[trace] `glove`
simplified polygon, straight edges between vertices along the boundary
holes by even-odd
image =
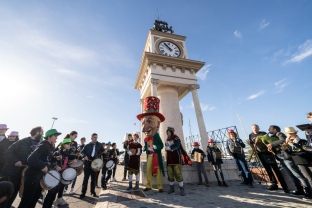
[[[170,151],[172,149],[168,146],[166,146],[165,149],[166,151]]]
[[[132,154],[132,152],[131,151],[127,151],[128,155],[131,156]]]
[[[150,151],[154,151],[154,149],[149,147],[148,150]]]
[[[156,149],[157,149],[156,145],[153,145],[153,148]]]
[[[140,155],[140,149],[138,149],[136,155]]]

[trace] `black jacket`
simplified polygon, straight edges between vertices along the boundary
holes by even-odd
[[[40,142],[35,151],[33,151],[27,160],[28,162],[29,167],[28,168],[28,175],[31,171],[34,175],[41,173],[41,171],[44,167],[48,166],[48,168],[51,168],[53,158],[53,154],[52,152],[54,148],[53,147],[48,141],[44,140],[45,141]]]
[[[16,142],[9,147],[5,152],[3,156],[5,163],[1,173],[1,175],[8,176],[13,175],[17,175],[21,174],[22,170],[22,168],[14,166],[16,162],[21,161],[23,165],[27,165],[27,159],[28,157],[31,153],[34,147],[37,143],[35,143],[33,139],[31,137],[27,137]]]
[[[0,171],[1,171],[5,163],[4,156],[4,152],[16,141],[11,141],[8,139],[3,139],[0,143]]]
[[[86,144],[82,151],[82,153],[83,157],[87,156],[89,160],[93,160],[94,159],[99,158],[101,153],[104,152],[104,148],[101,143],[97,142],[95,143],[89,142],[91,143]],[[94,157],[91,156],[93,149],[93,145],[95,145],[95,153]]]

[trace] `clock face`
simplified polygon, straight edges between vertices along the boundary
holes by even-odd
[[[179,57],[181,53],[181,52],[178,46],[175,44],[171,42],[167,41],[164,41],[159,44],[159,49],[162,54],[167,56],[174,57]]]

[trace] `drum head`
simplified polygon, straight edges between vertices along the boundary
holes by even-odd
[[[115,165],[113,161],[111,160],[109,160],[106,164],[106,168],[110,169],[109,170],[114,168]]]
[[[75,169],[73,168],[68,168],[64,170],[62,174],[63,181],[64,180],[69,181],[73,180],[76,176],[77,174]]]
[[[92,169],[97,169],[95,170],[100,169],[103,167],[103,161],[100,159],[96,159],[92,161],[91,166]]]
[[[83,165],[83,161],[81,160],[77,160],[77,162],[70,164],[70,167],[75,168],[79,167]]]
[[[61,178],[60,174],[56,170],[52,170],[50,171],[43,176],[43,180],[45,185],[50,189],[51,189],[58,185]]]

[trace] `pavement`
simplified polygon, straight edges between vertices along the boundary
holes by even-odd
[[[123,208],[127,207],[136,208],[147,208],[170,207],[181,208],[192,207],[201,208],[199,207],[212,208],[239,208],[243,207],[249,208],[278,207],[307,208],[312,207],[312,200],[303,200],[302,197],[298,197],[287,194],[284,193],[282,189],[274,191],[269,191],[266,184],[254,184],[254,188],[239,184],[242,182],[240,181],[226,181],[229,187],[219,187],[216,182],[211,182],[210,187],[206,187],[203,185],[198,185],[194,183],[185,184],[185,196],[179,196],[179,188],[177,184],[175,184],[175,192],[171,194],[166,193],[170,186],[164,185],[164,193],[159,193],[157,189],[145,192],[141,191],[146,187],[140,185],[140,191],[127,191],[128,181],[120,181],[123,177],[123,166],[118,165],[116,176],[117,182],[109,182],[107,191],[96,188],[96,193],[100,195],[100,198],[95,198],[90,195],[90,190],[88,189],[86,197],[83,200],[79,199],[83,177],[83,173],[78,177],[75,187],[75,193],[71,195],[67,194],[64,194],[64,199],[70,204],[67,206],[59,206],[59,208],[75,207],[80,208]],[[20,200],[18,196],[14,203],[14,207],[18,206]],[[38,201],[36,208],[42,207],[41,200]]]

